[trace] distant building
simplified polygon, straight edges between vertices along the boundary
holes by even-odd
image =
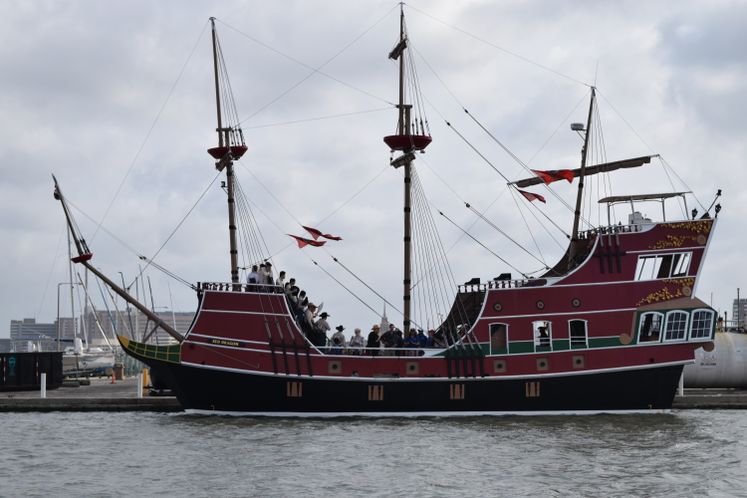
[[[0,338],[0,353],[4,353],[11,352],[12,343],[10,338]]]
[[[747,321],[747,299],[743,298],[738,299],[734,299],[733,303],[732,314],[731,320],[740,328],[744,328]]]
[[[37,323],[33,317],[20,320],[11,320],[10,329],[10,337],[7,348],[11,351],[53,351],[58,349],[57,343],[58,325],[60,337],[60,349],[74,346],[74,337],[79,337],[91,347],[103,347],[115,343],[117,334],[139,341],[147,338],[149,343],[168,344],[174,340],[161,329],[154,330],[155,324],[139,311],[133,310],[121,310],[112,312],[103,311],[91,312],[81,324],[80,320],[67,317],[62,317],[52,323]],[[187,332],[195,314],[194,312],[179,312],[161,311],[156,314],[183,335]]]

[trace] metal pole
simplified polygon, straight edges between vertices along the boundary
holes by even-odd
[[[47,374],[45,373],[41,373],[40,376],[40,397],[43,399],[47,397],[46,395],[47,379]]]

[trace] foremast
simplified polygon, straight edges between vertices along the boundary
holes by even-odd
[[[405,53],[408,46],[408,39],[406,34],[403,4],[400,3],[400,33],[399,41],[387,56],[393,60],[398,60],[399,64],[398,95],[398,121],[396,134],[384,137],[384,141],[392,151],[401,151],[402,155],[391,160],[390,164],[395,168],[403,167],[404,175],[404,226],[403,247],[404,251],[403,264],[403,331],[405,338],[409,332],[411,321],[411,308],[412,274],[411,264],[412,258],[411,168],[415,157],[414,151],[423,151],[432,140],[422,119],[413,118],[413,105],[404,103],[406,99],[405,90],[406,76]]]

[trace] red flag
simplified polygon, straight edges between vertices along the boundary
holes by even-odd
[[[330,240],[339,241],[343,239],[341,237],[325,233],[323,233],[319,230],[314,228],[302,225],[302,227],[312,235],[316,241],[320,236]]]
[[[301,237],[289,234],[288,235],[296,240],[299,248],[303,248],[307,245],[311,245],[317,247],[323,246],[327,241],[319,241],[308,239]]]
[[[303,228],[311,234],[314,239],[315,240],[317,240],[321,235],[322,237],[322,233],[321,231],[311,227],[305,226],[302,225],[302,229]]]
[[[563,179],[567,180],[570,184],[575,176],[573,170],[565,169],[561,170],[530,170],[534,173],[546,184]]]
[[[531,201],[538,200],[546,204],[546,200],[542,195],[518,189],[517,189],[519,193],[521,193],[525,198],[531,202]]]

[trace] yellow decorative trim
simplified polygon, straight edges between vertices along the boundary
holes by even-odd
[[[648,248],[655,250],[661,249],[678,248],[683,246],[685,241],[694,241],[697,243],[697,236],[689,235],[667,235],[665,240],[659,240]]]
[[[683,296],[681,289],[677,289],[675,293],[670,292],[669,288],[666,287],[658,291],[650,294],[644,298],[637,302],[637,306],[641,306],[645,304],[651,304],[663,301],[665,301],[681,297]]]
[[[670,228],[687,230],[699,234],[706,234],[710,233],[712,226],[712,220],[700,220],[693,222],[686,222],[668,224],[667,226]]]

